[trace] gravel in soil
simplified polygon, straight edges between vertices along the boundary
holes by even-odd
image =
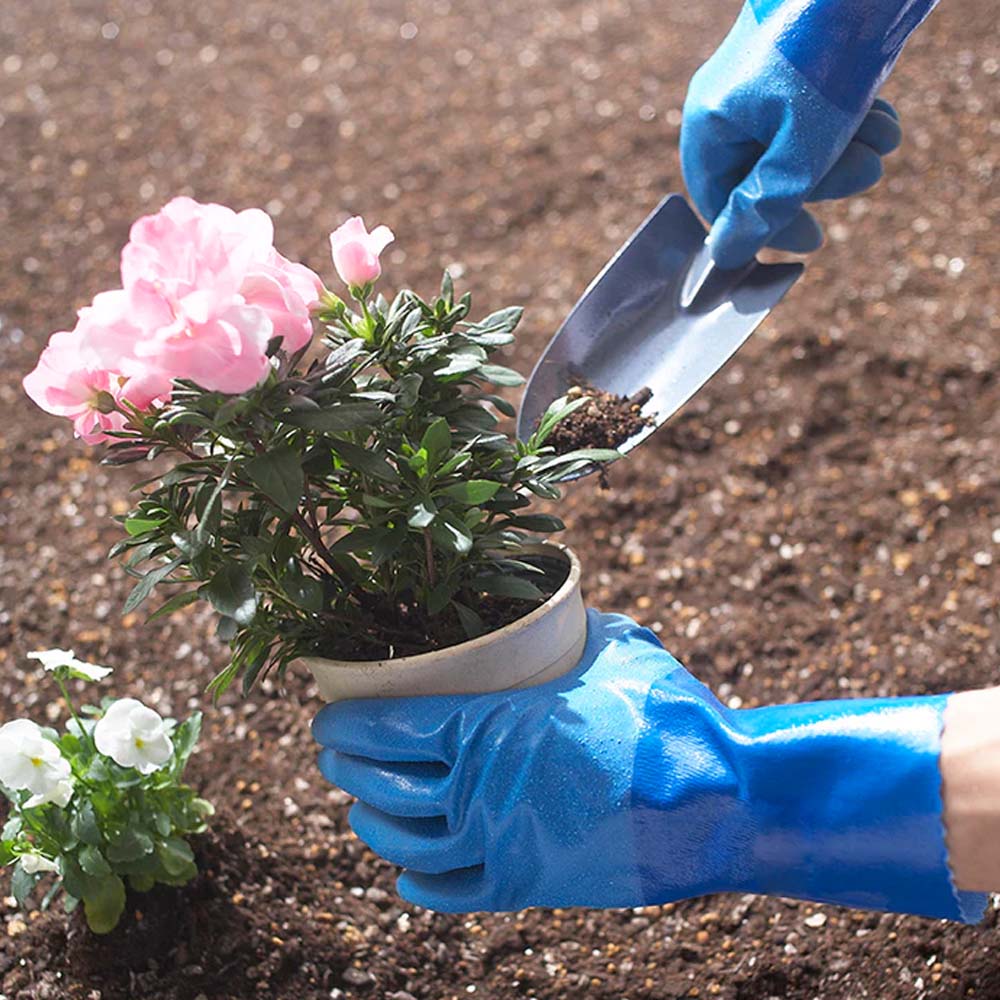
[[[684,86],[736,17],[738,4],[613,0],[488,4],[231,0],[48,0],[0,6],[0,642],[0,719],[26,713],[60,722],[50,689],[24,658],[29,649],[61,646],[116,668],[106,690],[141,697],[163,712],[206,711],[205,739],[190,778],[220,809],[210,861],[220,876],[177,895],[174,938],[127,930],[113,956],[60,913],[20,912],[0,900],[0,992],[12,1000],[172,1000],[515,997],[909,1000],[1000,1000],[997,911],[980,928],[734,895],[635,910],[440,916],[405,905],[393,894],[394,872],[353,837],[345,821],[350,799],[320,779],[307,726],[319,703],[306,679],[289,674],[285,694],[268,681],[252,699],[207,700],[203,686],[225,660],[209,616],[196,606],[150,626],[119,611],[131,581],[106,555],[118,532],[110,517],[126,510],[129,473],[98,466],[97,455],[73,442],[66,424],[33,410],[18,386],[51,330],[66,328],[94,291],[112,286],[130,221],[178,192],[273,213],[280,249],[330,275],[326,234],[351,213],[391,225],[398,239],[385,254],[386,282],[434,289],[446,265],[484,313],[514,302],[528,303],[523,336],[506,361],[526,371],[587,283],[663,193],[682,188],[676,150]],[[588,602],[635,616],[733,707],[804,699],[936,692],[1000,682],[1000,479],[995,458],[1000,426],[1000,335],[997,51],[994,3],[941,4],[910,42],[884,93],[899,108],[906,138],[874,192],[817,209],[829,237],[781,308],[683,412],[611,472],[611,491],[575,486],[561,511],[584,565]]]
[[[651,419],[641,413],[642,408],[652,397],[650,390],[644,389],[630,397],[587,386],[572,388],[567,395],[570,399],[586,395],[588,401],[558,423],[545,441],[560,455],[579,449],[594,448],[613,449],[625,443],[651,423]]]

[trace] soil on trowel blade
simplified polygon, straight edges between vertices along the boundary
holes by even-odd
[[[642,414],[642,407],[653,397],[650,389],[644,388],[631,397],[619,395],[584,384],[570,389],[567,395],[571,400],[585,394],[591,400],[558,423],[546,442],[559,454],[585,448],[617,448],[652,423],[652,419]]]

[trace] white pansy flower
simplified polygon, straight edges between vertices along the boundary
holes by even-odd
[[[62,667],[66,668],[70,676],[83,680],[98,681],[107,676],[112,672],[111,668],[90,664],[84,661],[78,660],[73,650],[52,649],[35,651],[27,654],[28,658],[39,661],[45,671],[53,672]]]
[[[35,874],[47,872],[59,872],[59,866],[57,862],[40,854],[31,852],[20,855],[19,860],[24,871],[29,874]]]
[[[114,760],[120,766],[134,768],[142,774],[151,774],[169,761],[174,751],[167,724],[158,713],[132,698],[124,698],[115,702],[98,722],[93,732],[98,751]]]
[[[40,728],[31,720],[19,719],[0,726],[0,782],[13,790],[29,790],[33,795],[24,803],[25,809],[52,802],[63,808],[69,801],[73,792],[72,774],[69,762],[63,758],[57,746],[44,736]]]

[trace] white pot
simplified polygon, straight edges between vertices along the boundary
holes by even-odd
[[[551,598],[522,618],[498,630],[454,646],[417,655],[374,661],[346,661],[307,656],[296,661],[312,671],[324,700],[330,702],[352,698],[491,692],[536,685],[565,674],[579,662],[586,642],[586,614],[580,589],[581,569],[576,555],[568,547],[546,542],[527,551],[563,560],[569,565],[567,579]]]

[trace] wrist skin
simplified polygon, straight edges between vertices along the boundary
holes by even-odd
[[[986,892],[1000,890],[1000,688],[954,694],[949,700],[945,715],[941,754],[945,827],[950,861],[956,885],[960,890]]]

